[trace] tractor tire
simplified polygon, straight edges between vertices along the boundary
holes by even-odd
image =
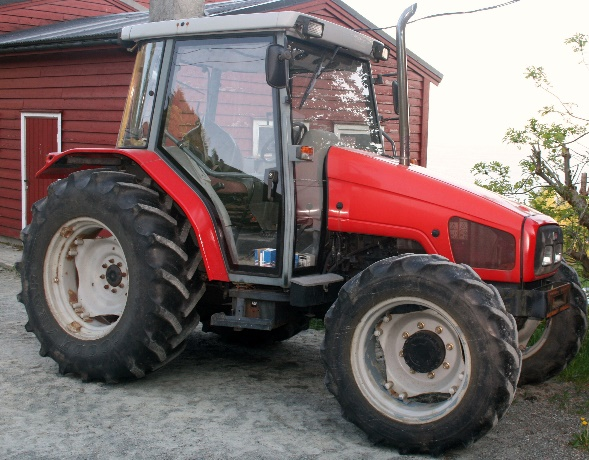
[[[521,385],[541,383],[557,375],[565,369],[579,351],[587,330],[587,299],[585,293],[582,289],[577,273],[570,266],[562,264],[557,273],[552,277],[550,281],[567,281],[571,283],[571,300],[569,308],[544,321],[540,321],[528,319],[523,326],[538,329],[539,337],[534,337],[532,345],[520,344],[522,351],[522,369],[518,384]]]
[[[469,445],[489,431],[505,413],[514,397],[521,359],[518,349],[515,321],[505,310],[503,303],[496,289],[484,283],[470,267],[454,264],[438,255],[407,255],[378,261],[345,283],[325,318],[326,332],[321,354],[326,370],[326,385],[340,403],[344,417],[365,431],[373,442],[391,445],[404,454],[440,454],[450,448]]]
[[[171,199],[128,173],[100,170],[88,170],[74,173],[50,186],[47,197],[34,204],[32,223],[23,230],[22,300],[28,315],[27,331],[33,332],[41,343],[40,354],[54,359],[58,364],[60,374],[74,373],[85,381],[98,380],[109,382],[138,378],[168,363],[182,352],[187,337],[200,321],[195,306],[204,291],[204,284],[196,269],[202,258],[189,223],[183,213],[174,206]]]

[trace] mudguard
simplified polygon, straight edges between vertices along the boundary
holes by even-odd
[[[170,166],[155,153],[149,150],[131,149],[113,149],[97,148],[87,149],[77,148],[58,153],[52,153],[47,156],[46,165],[36,174],[36,178],[44,178],[61,179],[78,170],[98,168],[120,164],[121,156],[133,161],[175,201],[185,213],[192,225],[196,235],[209,281],[229,281],[226,263],[221,250],[219,237],[217,233],[213,218],[199,194],[182,179]],[[66,159],[74,157],[77,161],[69,162]]]

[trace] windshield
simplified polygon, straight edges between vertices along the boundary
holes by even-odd
[[[313,130],[332,133],[339,137],[338,145],[382,154],[383,149],[370,82],[371,77],[369,64],[344,54],[338,49],[326,50],[293,40],[289,44],[294,58],[289,61],[290,69],[290,83],[293,131],[293,143],[300,143],[305,132]]]

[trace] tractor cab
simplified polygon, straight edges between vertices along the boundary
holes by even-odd
[[[321,253],[325,190],[323,186],[325,157],[329,148],[336,145],[378,153],[383,150],[368,60],[375,49],[381,56],[388,50],[367,37],[350,49],[334,44],[353,32],[332,24],[328,26],[296,12],[265,15],[258,33],[207,34],[148,39],[141,43],[118,143],[119,148],[148,148],[162,156],[209,200],[219,221],[223,251],[232,281],[255,282],[285,286],[294,274],[317,272]],[[277,17],[290,21],[290,26],[278,31],[267,30]],[[236,21],[230,18],[216,18],[218,23]],[[140,32],[131,30],[129,39]]]

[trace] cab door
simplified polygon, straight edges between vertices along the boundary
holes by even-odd
[[[277,114],[277,92],[266,83],[265,64],[266,49],[272,42],[272,37],[240,37],[242,38],[198,39],[179,41],[175,44],[172,60],[172,72],[168,81],[160,148],[207,192],[219,218],[230,273],[257,275],[278,278],[281,274],[284,246],[283,174],[279,151],[281,147],[280,123]]]

